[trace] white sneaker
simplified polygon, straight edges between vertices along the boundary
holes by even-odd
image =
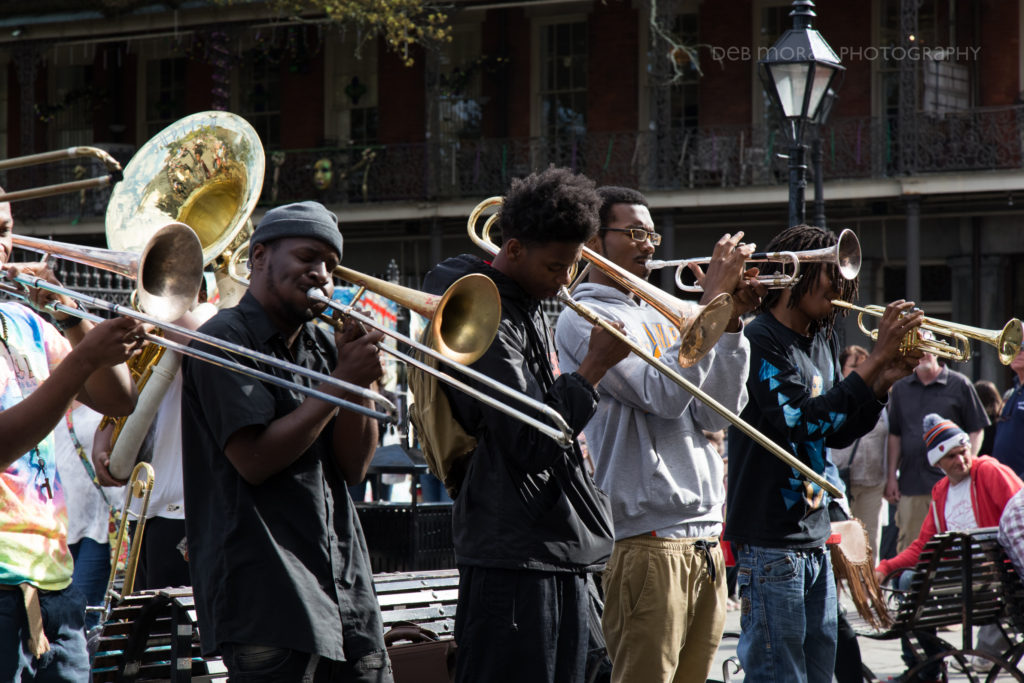
[[[975,656],[970,656],[969,661],[972,671],[979,673],[988,673],[995,665],[995,663],[985,657]]]

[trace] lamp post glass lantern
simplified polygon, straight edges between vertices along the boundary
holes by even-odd
[[[784,120],[784,129],[789,142],[789,212],[790,227],[805,221],[804,192],[806,181],[805,146],[803,142],[805,128],[812,123],[822,123],[827,114],[822,107],[830,107],[845,70],[836,54],[811,23],[815,16],[813,0],[794,0],[791,14],[793,24],[767,52],[765,59],[759,60],[759,74],[764,88]]]

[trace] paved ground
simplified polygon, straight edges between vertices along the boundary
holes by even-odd
[[[901,674],[905,669],[900,654],[899,640],[877,640],[861,636],[859,640],[863,662],[874,673],[877,680],[884,681]],[[711,680],[724,681],[723,664],[727,659],[735,655],[737,638],[726,636],[723,641],[712,669]],[[726,634],[732,633],[738,636],[740,629],[740,618],[738,610],[727,613]],[[959,630],[940,632],[939,636],[950,642],[957,644],[963,639]],[[742,672],[735,673],[735,667],[730,667],[729,672],[731,681],[744,681]],[[967,681],[968,677],[961,674],[950,675],[950,681]],[[997,680],[1002,681],[1014,680],[1010,675],[1000,675]]]

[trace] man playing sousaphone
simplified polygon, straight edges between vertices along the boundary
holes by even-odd
[[[742,633],[737,651],[748,681],[797,680],[831,683],[836,655],[837,593],[825,543],[831,533],[826,492],[799,477],[793,469],[770,455],[744,432],[732,427],[729,434],[728,506],[725,533],[737,557]],[[845,380],[839,376],[838,346],[832,330],[837,310],[831,300],[856,297],[857,280],[842,280],[834,264],[813,263],[801,268],[801,278],[792,288],[771,290],[762,300],[757,318],[744,329],[752,349],[747,385],[750,401],[740,416],[820,474],[826,470],[827,448],[845,446],[874,427],[893,381],[910,373],[920,354],[915,352],[900,357],[900,342],[923,318],[908,301],[890,303],[879,323],[878,341],[871,353]],[[834,246],[837,236],[822,228],[800,225],[782,231],[767,246],[767,251],[800,251]]]
[[[650,682],[706,679],[724,629],[726,605],[725,568],[719,543],[725,497],[723,460],[701,431],[723,429],[729,423],[635,353],[611,368],[598,388],[602,400],[584,430],[598,485],[610,495],[616,538],[602,583],[605,593],[603,628],[613,666],[612,681]],[[747,375],[749,349],[739,317],[755,307],[765,288],[745,281],[744,262],[754,250],[754,244],[739,245],[743,232],[724,236],[717,244],[706,274],[701,273],[706,303],[723,292],[733,295],[733,314],[724,336],[694,367],[682,368],[677,357],[682,337],[673,322],[653,307],[638,302],[631,290],[597,269],[574,292],[574,298],[606,319],[622,322],[628,335],[646,345],[652,353],[737,414],[746,403],[746,389],[738,379]],[[649,277],[648,263],[660,241],[643,194],[623,187],[601,187],[600,229],[586,246],[640,279]],[[559,317],[556,336],[562,373],[575,372],[586,352],[592,325],[568,308]]]

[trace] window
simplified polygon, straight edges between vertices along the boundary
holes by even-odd
[[[462,139],[479,137],[481,133],[482,109],[480,98],[481,71],[487,67],[487,61],[480,55],[480,34],[478,25],[456,27],[453,33],[453,41],[447,45],[440,56],[439,110],[438,115],[440,139],[442,143],[454,143]]]
[[[945,264],[921,264],[920,271],[921,300],[918,305],[931,313],[949,313],[951,309],[952,291],[952,272],[949,266]],[[888,302],[907,297],[906,280],[906,268],[904,264],[899,266],[885,266],[883,270],[883,301]]]
[[[329,112],[325,134],[328,139],[336,141],[340,147],[373,145],[378,142],[378,104],[377,41],[368,41],[358,51],[352,37],[333,43],[327,43],[328,54],[326,61],[329,70],[326,76],[330,95],[328,99]]]
[[[240,70],[239,89],[241,97],[239,114],[247,120],[258,133],[265,148],[279,148],[281,139],[280,130],[280,64],[263,50],[251,50],[250,57]]]
[[[582,22],[545,25],[541,27],[540,42],[540,133],[551,143],[567,142],[584,135],[586,131],[587,45],[587,24]],[[552,161],[561,161],[558,154]]]
[[[93,143],[93,112],[95,108],[95,91],[92,65],[74,65],[58,67],[54,70],[53,90],[50,102],[42,107],[40,113],[42,117],[50,119],[50,129],[53,133],[53,147],[58,149],[82,145],[89,145]]]
[[[688,62],[679,67],[683,74],[670,85],[669,103],[670,129],[696,129],[699,121],[698,110],[698,91],[699,75],[694,64]],[[699,46],[698,14],[694,12],[675,15],[672,32],[685,46]]]
[[[147,137],[153,137],[161,130],[185,115],[185,74],[186,60],[182,58],[149,60],[146,64],[145,122]]]

